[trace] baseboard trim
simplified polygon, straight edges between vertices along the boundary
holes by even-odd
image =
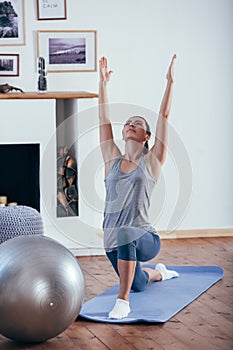
[[[160,235],[161,239],[166,239],[187,238],[197,238],[218,237],[233,237],[233,228],[220,228],[216,229],[203,229],[183,230],[178,230],[170,232],[164,230],[158,231],[159,235]]]
[[[105,255],[105,250],[102,248],[69,248],[69,249],[76,257],[81,256],[96,256]]]
[[[184,238],[182,239],[189,238],[196,238],[221,237],[233,237],[233,228],[220,228],[216,229],[202,229],[182,230],[178,230],[170,232],[164,230],[158,231],[159,235],[160,235],[161,239],[175,239]],[[78,257],[79,256],[90,256],[105,255],[105,252],[103,248],[69,248],[74,255]],[[103,233],[102,236],[103,238]]]

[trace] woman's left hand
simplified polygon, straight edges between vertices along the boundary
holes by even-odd
[[[174,63],[177,56],[175,55],[177,54],[174,54],[171,61],[168,71],[167,75],[166,77],[169,82],[173,82],[174,80]]]

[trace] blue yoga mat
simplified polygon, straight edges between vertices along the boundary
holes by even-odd
[[[119,284],[114,286],[98,296],[86,302],[81,309],[80,316],[89,320],[108,323],[122,323],[145,322],[155,322],[164,323],[203,293],[214,284],[221,279],[224,273],[223,269],[217,266],[167,266],[168,269],[174,270],[179,273],[179,277],[159,282],[152,283],[147,286],[143,292],[138,293],[130,292],[130,301],[131,311],[126,319],[108,319],[108,312],[111,311],[115,303],[119,288]],[[154,265],[142,265],[146,267],[154,268]]]

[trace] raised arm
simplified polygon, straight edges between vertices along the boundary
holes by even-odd
[[[99,71],[100,75],[99,88],[99,121],[100,143],[101,149],[107,172],[112,162],[120,153],[120,152],[113,139],[113,133],[109,115],[109,109],[107,89],[107,85],[109,81],[112,71],[108,71],[107,60],[104,56],[99,61]]]
[[[167,78],[167,83],[165,91],[162,100],[159,112],[158,120],[157,121],[155,137],[154,144],[150,151],[150,164],[153,174],[156,174],[157,178],[159,173],[160,167],[164,164],[166,156],[167,141],[168,127],[168,122],[167,120],[170,112],[172,99],[174,79],[174,63],[177,55],[173,55],[168,71],[166,78]]]

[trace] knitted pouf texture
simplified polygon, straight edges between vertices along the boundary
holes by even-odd
[[[16,237],[16,236],[27,235],[44,234],[43,224],[41,215],[37,210],[27,206],[21,206],[12,206],[0,207],[0,244],[9,239]]]

